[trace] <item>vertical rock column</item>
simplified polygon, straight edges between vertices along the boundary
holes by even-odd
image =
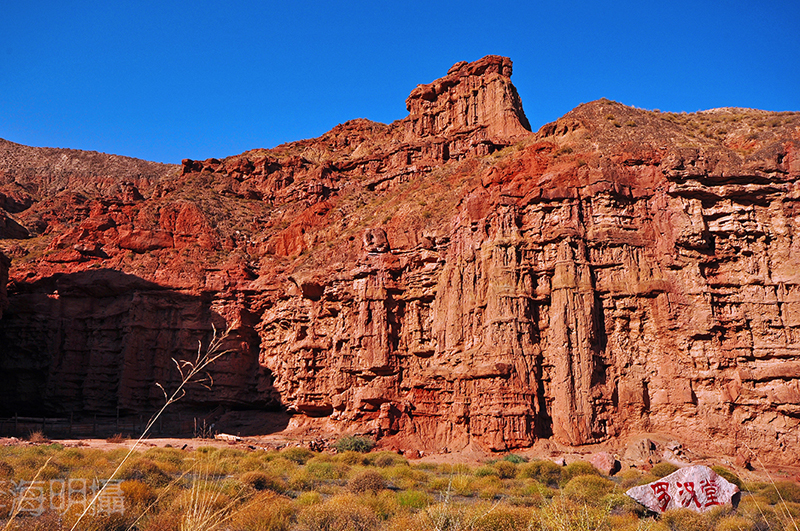
[[[553,367],[551,381],[553,435],[563,443],[574,445],[587,443],[593,440],[594,409],[591,396],[593,375],[595,368],[595,353],[598,349],[595,298],[589,263],[579,257],[585,256],[584,242],[565,239],[560,243],[552,283],[550,325],[548,331],[546,355]]]

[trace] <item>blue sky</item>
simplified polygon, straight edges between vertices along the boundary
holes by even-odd
[[[409,1],[405,2],[341,2],[71,1],[0,1],[0,138],[28,145],[85,149],[174,163],[186,158],[225,157],[250,149],[318,136],[342,121],[361,117],[388,123],[406,116],[404,100],[415,85],[439,78],[458,60],[476,60],[489,53],[510,56],[514,62],[514,80],[534,130],[582,103],[604,97],[638,107],[668,111],[693,111],[727,105],[775,110],[800,110],[800,1],[623,1],[611,3],[554,1],[464,2]]]

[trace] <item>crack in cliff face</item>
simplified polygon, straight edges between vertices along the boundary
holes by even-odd
[[[138,164],[114,178],[75,170],[59,174],[56,184],[75,181],[81,193],[41,194],[28,182],[44,171],[40,159],[25,166],[22,146],[11,151],[0,206],[31,238],[4,240],[4,249],[13,259],[8,310],[0,321],[0,366],[19,407],[40,402],[88,411],[147,408],[170,358],[191,352],[214,320],[238,323],[236,354],[217,371],[214,392],[196,395],[196,405],[262,408],[279,404],[294,414],[293,423],[313,422],[331,432],[371,433],[400,448],[459,450],[473,443],[495,451],[525,447],[544,437],[577,446],[641,432],[668,432],[712,453],[744,454],[747,444],[774,462],[797,462],[800,445],[800,240],[795,236],[800,219],[800,116],[728,108],[689,115],[638,110],[605,100],[585,104],[532,134],[511,80],[511,61],[491,55],[478,62],[456,64],[443,79],[416,88],[407,99],[409,117],[388,125],[359,120],[343,123],[321,137],[218,160],[184,161],[179,174],[165,178],[161,168]],[[101,293],[74,276],[100,269],[127,272],[150,288],[124,282]]]

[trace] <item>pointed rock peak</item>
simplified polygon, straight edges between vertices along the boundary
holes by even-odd
[[[406,140],[411,141],[415,138],[439,135],[450,135],[482,129],[487,137],[500,139],[525,134],[530,131],[530,125],[524,113],[519,95],[510,80],[512,72],[512,61],[506,57],[490,55],[472,63],[460,62],[451,67],[446,76],[426,85],[418,85],[407,98],[406,105],[410,114],[406,121]]]

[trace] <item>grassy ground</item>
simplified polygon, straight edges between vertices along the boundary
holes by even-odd
[[[486,530],[671,530],[797,530],[795,522],[800,521],[800,485],[793,483],[741,484],[745,492],[738,510],[725,509],[703,515],[675,510],[656,520],[623,493],[632,486],[649,482],[671,470],[666,464],[646,473],[632,469],[607,478],[587,463],[577,462],[562,468],[549,461],[525,462],[516,455],[476,466],[416,463],[389,452],[360,453],[351,451],[334,455],[293,448],[273,452],[204,447],[189,452],[173,448],[151,448],[134,454],[119,473],[126,511],[121,515],[85,517],[76,528],[90,530],[188,531],[193,530],[269,531]],[[127,452],[123,449],[106,451],[82,448],[68,448],[55,444],[0,447],[0,481],[39,480],[50,486],[50,480],[108,478]],[[69,530],[77,518],[77,510],[62,512],[48,511],[37,517],[21,514],[7,525],[11,507],[7,496],[0,498],[0,529],[55,531]]]

